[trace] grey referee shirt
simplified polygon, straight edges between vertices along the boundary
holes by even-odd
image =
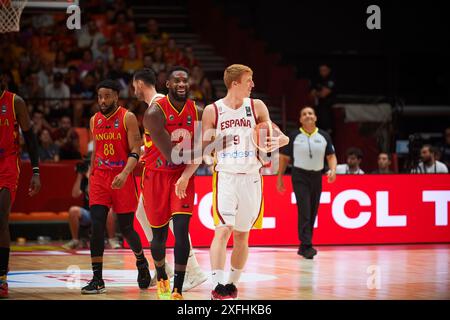
[[[293,166],[304,170],[315,171],[321,171],[324,167],[325,156],[336,153],[332,143],[331,138],[327,132],[318,128],[311,134],[309,134],[301,128],[292,132],[289,136],[290,139],[289,144],[281,149],[280,153],[288,156],[293,159]]]

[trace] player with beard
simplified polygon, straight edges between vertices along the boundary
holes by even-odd
[[[157,273],[157,286],[158,298],[182,300],[182,290],[190,248],[188,229],[194,203],[194,179],[190,179],[186,191],[186,197],[180,200],[175,193],[175,185],[186,167],[185,163],[172,159],[172,149],[176,146],[187,141],[192,151],[193,149],[192,140],[195,122],[201,118],[201,111],[196,107],[195,102],[187,98],[189,89],[188,70],[182,67],[176,66],[169,71],[166,85],[169,92],[167,96],[152,103],[145,113],[143,122],[146,133],[146,146],[150,148],[146,156],[145,170],[143,174],[142,191],[144,207],[147,217],[152,229],[153,237],[151,245],[151,250]],[[174,250],[175,260],[175,270],[173,290],[170,295],[170,283],[165,270],[165,258],[166,244],[170,220],[173,220],[173,231],[175,238],[175,246]]]
[[[133,79],[133,84],[135,96],[141,101],[143,101],[150,107],[154,101],[164,98],[164,95],[157,93],[155,88],[156,82],[156,76],[154,71],[148,67],[135,72]],[[186,269],[185,279],[183,285],[183,290],[187,291],[201,284],[207,280],[207,276],[201,269],[197,261],[191,242],[190,243],[190,251]],[[153,237],[152,229],[149,223],[145,212],[142,193],[139,199],[138,208],[136,212],[136,217],[141,225],[149,242],[152,241]],[[152,155],[152,144],[149,131],[147,129],[144,133],[144,145],[142,148],[141,162],[144,166],[143,176],[145,173],[145,167],[151,167],[152,163],[151,161],[147,161]],[[173,276],[173,271],[169,264],[168,265],[166,260],[165,265],[166,272],[169,278]],[[173,234],[173,221],[170,219],[169,227]],[[156,285],[156,277],[152,278],[151,286]],[[201,117],[202,111],[199,107],[199,116]]]
[[[116,212],[120,230],[136,257],[136,264],[138,271],[137,281],[140,288],[145,289],[149,287],[151,279],[147,261],[144,255],[139,236],[133,228],[134,214],[137,208],[138,200],[138,189],[133,175],[133,171],[139,159],[142,140],[135,115],[118,104],[120,88],[117,82],[108,79],[101,82],[97,85],[98,102],[100,110],[90,119],[90,126],[94,141],[94,149],[91,164],[92,171],[89,179],[90,191],[90,208],[92,220],[92,233],[90,245],[93,274],[93,279],[81,290],[82,294],[98,294],[106,291],[102,275],[104,244],[104,235],[109,208]]]

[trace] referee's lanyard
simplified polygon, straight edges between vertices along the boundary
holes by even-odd
[[[310,136],[308,136],[308,140],[309,154],[310,159],[312,159],[312,154],[310,142]]]
[[[310,134],[305,130],[304,130],[301,126],[300,131],[307,136],[308,145],[309,151],[309,156],[311,160],[313,156],[311,148],[310,139],[316,132],[317,134],[318,128],[315,128],[313,132]]]

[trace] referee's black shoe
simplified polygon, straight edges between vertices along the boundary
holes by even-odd
[[[306,259],[313,259],[316,254],[317,254],[317,250],[315,249],[311,246],[300,246],[297,253],[302,256]]]

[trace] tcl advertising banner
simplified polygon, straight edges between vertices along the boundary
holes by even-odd
[[[319,211],[314,230],[314,244],[377,244],[450,242],[449,210],[450,198],[450,175],[342,175],[337,177],[335,183],[329,185],[323,177],[323,189]],[[250,238],[250,246],[299,245],[297,228],[298,218],[295,196],[292,191],[291,176],[284,176],[286,192],[280,195],[276,189],[276,176],[264,176],[264,196],[265,208],[263,230],[252,230]],[[191,238],[194,246],[209,246],[213,237],[212,198],[212,177],[199,176],[195,178],[196,197],[194,213],[191,220],[190,229]],[[145,237],[139,224],[135,221],[136,228],[144,240]],[[173,237],[169,230],[168,246],[173,246]]]

